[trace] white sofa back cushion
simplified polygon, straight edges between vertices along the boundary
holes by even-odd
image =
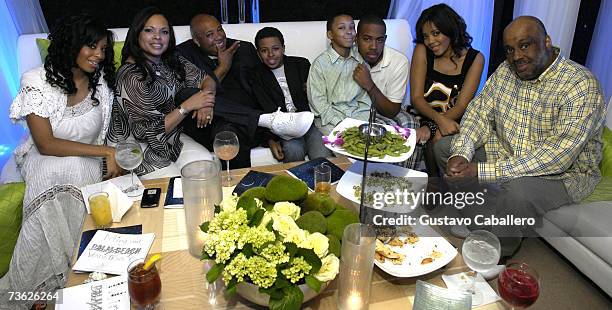
[[[288,22],[266,23],[225,24],[223,27],[228,37],[252,42],[258,30],[268,26],[278,28],[283,34],[285,41],[287,55],[300,56],[307,58],[312,62],[319,54],[325,50],[329,41],[326,36],[326,21],[311,21],[309,22]],[[21,35],[18,40],[18,69],[20,75],[29,70],[41,65],[41,61],[38,49],[35,42],[37,38],[48,38],[46,33]],[[413,49],[413,41],[407,20],[402,19],[385,20],[387,28],[387,45],[392,47],[404,53],[410,60]],[[173,26],[178,44],[191,38],[189,26]],[[124,41],[129,28],[115,28],[116,41]]]

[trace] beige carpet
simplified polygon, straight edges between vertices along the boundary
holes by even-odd
[[[519,251],[513,258],[519,260],[527,262],[529,265],[534,267],[541,277],[542,291],[536,303],[530,309],[612,309],[612,299],[602,291],[598,289],[596,285],[583,275],[568,262],[553,250],[543,239],[537,238],[525,238]],[[496,281],[490,281],[491,284],[495,290],[497,285]]]

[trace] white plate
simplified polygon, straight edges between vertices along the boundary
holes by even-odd
[[[394,176],[409,178],[412,183],[412,187],[411,191],[424,193],[423,189],[426,187],[427,177],[426,173],[413,170],[387,163],[368,163],[366,172],[368,175],[374,172],[387,172]],[[336,192],[347,199],[357,204],[360,204],[360,197],[355,197],[353,186],[357,185],[361,187],[362,179],[363,161],[356,161],[343,175],[337,185]],[[403,213],[407,213],[418,207],[419,201],[414,205],[411,204],[403,206],[409,209],[402,208],[398,210],[393,210],[394,212]]]
[[[452,261],[458,252],[447,240],[442,237],[429,226],[413,226],[413,230],[419,237],[419,241],[412,245],[407,243],[402,247],[389,246],[391,249],[399,253],[406,255],[402,265],[394,265],[388,258],[384,263],[374,260],[375,265],[390,275],[398,277],[414,277],[430,273],[443,267]],[[423,265],[420,263],[423,259],[429,257],[434,249],[443,255],[439,258],[435,258],[431,263]]]
[[[416,133],[414,129],[409,129],[411,132],[404,144],[411,149],[407,152],[397,157],[386,155],[384,158],[368,157],[368,161],[393,163],[405,161],[411,157],[414,151],[416,144]],[[336,133],[343,132],[347,128],[358,126],[367,122],[350,118],[346,118],[337,125],[331,132],[330,136],[334,139]],[[330,143],[326,143],[325,146],[332,151],[343,155],[363,160],[363,156],[359,156],[353,155],[345,151],[341,146],[337,146]],[[398,134],[396,130],[392,126],[382,124],[390,133]]]

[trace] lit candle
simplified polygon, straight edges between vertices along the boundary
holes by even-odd
[[[360,292],[352,291],[347,298],[347,305],[349,309],[359,309],[363,308],[362,300],[361,295],[358,293]]]

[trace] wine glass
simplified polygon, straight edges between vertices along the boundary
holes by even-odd
[[[541,286],[537,272],[530,266],[523,262],[510,261],[504,268],[498,278],[498,292],[502,299],[509,305],[514,308],[526,308],[534,304],[540,294]]]
[[[491,232],[483,230],[475,230],[470,233],[463,242],[462,249],[462,254],[464,261],[469,268],[476,272],[476,273],[470,283],[468,290],[468,292],[472,293],[472,304],[475,305],[482,303],[482,295],[476,290],[474,290],[475,282],[478,276],[478,272],[483,272],[496,266],[500,258],[501,248],[499,239]]]
[[[117,144],[115,150],[115,158],[118,165],[122,168],[131,172],[131,185],[122,191],[132,198],[139,194],[140,185],[134,183],[134,176],[133,169],[137,168],[141,164],[143,160],[142,150],[140,144],[136,142],[122,141]]]
[[[229,161],[234,158],[238,154],[239,148],[239,142],[238,138],[234,132],[228,131],[223,131],[216,134],[213,145],[214,152],[221,160],[225,160],[227,163],[227,176],[225,180],[227,184],[224,186],[229,186],[232,179],[230,173],[229,165]]]

